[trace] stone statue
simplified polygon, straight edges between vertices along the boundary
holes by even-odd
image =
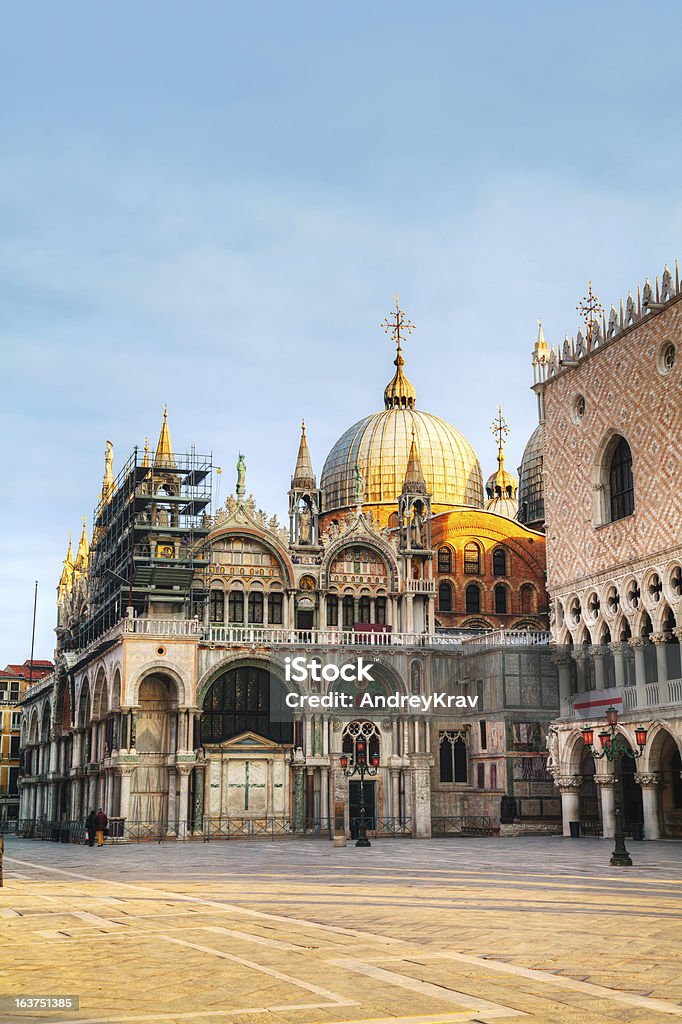
[[[423,545],[423,540],[422,517],[418,507],[414,505],[411,527],[411,540],[413,548],[421,548]]]
[[[108,477],[113,474],[113,443],[110,441],[106,441],[105,460],[105,471]]]
[[[550,774],[559,770],[559,737],[557,728],[551,724],[546,739],[546,746],[548,751],[548,755],[546,763],[546,770]]]
[[[302,544],[311,544],[312,540],[312,520],[311,511],[308,505],[304,501],[299,517],[299,542]]]
[[[360,507],[363,503],[364,497],[364,480],[363,475],[358,464],[356,463],[354,472],[355,482],[355,491],[356,505]]]
[[[246,464],[244,455],[240,453],[238,458],[237,467],[237,482],[236,493],[238,497],[244,497],[245,493],[245,486]]]

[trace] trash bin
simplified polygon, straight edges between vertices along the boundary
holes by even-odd
[[[580,821],[569,821],[570,835],[571,838],[580,838]]]
[[[633,822],[631,827],[632,835],[632,839],[636,841],[642,841],[644,838],[644,828],[643,823],[639,822]]]

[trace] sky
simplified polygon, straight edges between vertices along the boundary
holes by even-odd
[[[105,440],[114,441],[115,467],[147,436],[157,439],[165,402],[175,450],[210,452],[222,470],[220,503],[234,487],[237,454],[246,453],[248,487],[261,507],[284,518],[303,416],[318,477],[329,448],[351,423],[380,408],[395,354],[380,325],[396,293],[417,329],[405,345],[406,373],[416,388],[418,407],[451,421],[475,446],[486,477],[496,465],[491,423],[500,402],[510,427],[506,466],[517,466],[536,420],[530,357],[540,318],[549,344],[580,327],[576,307],[590,280],[606,309],[682,254],[679,242],[682,216],[679,46],[682,7],[657,13],[643,3],[384,2],[308,3],[157,2],[104,4],[27,2],[5,6],[0,44],[0,640],[0,666],[29,657],[34,579],[39,581],[35,656],[50,657],[54,649],[55,591],[68,541],[92,516],[101,486]]]

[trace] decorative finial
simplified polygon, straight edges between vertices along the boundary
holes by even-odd
[[[149,438],[145,436],[143,463],[142,462],[143,467],[149,467],[150,463],[150,449]]]
[[[589,348],[591,343],[596,323],[598,319],[604,312],[603,308],[592,289],[592,282],[588,281],[588,292],[577,305],[576,310],[581,314],[586,326],[586,340]]]

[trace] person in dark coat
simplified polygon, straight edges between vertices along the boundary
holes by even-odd
[[[95,839],[95,834],[97,827],[97,816],[93,808],[87,816],[85,823],[85,827],[87,835],[88,846],[93,847]]]
[[[104,834],[108,824],[108,819],[102,808],[97,810],[96,821],[97,842],[98,848],[104,845]]]

